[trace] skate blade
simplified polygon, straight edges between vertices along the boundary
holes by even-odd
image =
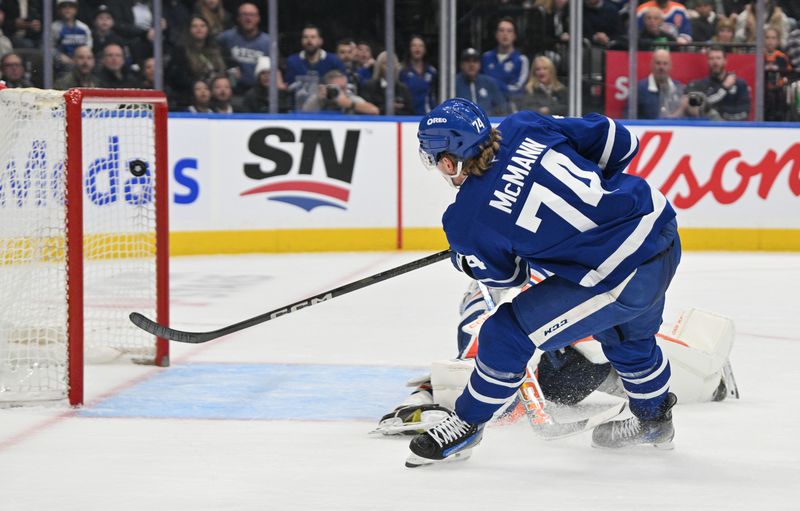
[[[447,413],[443,412],[429,411],[421,413],[421,420],[417,422],[404,422],[400,417],[393,417],[380,422],[377,428],[371,431],[370,434],[380,434],[386,436],[409,435],[414,435],[423,433],[437,424],[447,417]]]
[[[414,454],[410,454],[406,460],[405,465],[408,468],[416,468],[424,466],[447,464],[460,461],[464,461],[470,458],[472,449],[466,449],[441,460],[434,460],[420,457]]]
[[[663,450],[665,451],[674,450],[675,446],[672,437],[670,440],[656,443],[641,443],[615,447],[598,444],[593,441],[591,445],[593,448],[613,450],[625,450],[647,448],[654,448],[658,450]]]
[[[613,419],[621,414],[626,409],[626,403],[622,402],[612,407],[595,414],[587,418],[572,422],[562,423],[550,422],[552,423],[536,424],[530,422],[535,434],[545,440],[553,440],[565,438],[583,433]]]

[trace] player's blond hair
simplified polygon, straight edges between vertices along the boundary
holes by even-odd
[[[463,162],[462,173],[469,175],[481,176],[489,169],[500,147],[501,134],[496,128],[492,128],[489,139],[480,146],[480,151],[475,157]]]

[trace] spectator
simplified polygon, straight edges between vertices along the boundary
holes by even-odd
[[[618,40],[623,37],[623,27],[621,19],[615,7],[604,0],[584,0],[583,25],[583,34],[585,38],[589,39],[595,44],[601,46],[607,46],[611,43]]]
[[[664,19],[661,10],[657,8],[650,8],[643,14],[644,26],[639,35],[639,50],[651,50],[659,47],[659,43],[672,42],[676,42],[676,38],[671,33],[667,32],[662,28]],[[670,47],[662,44],[660,47],[665,48]]]
[[[189,30],[185,33],[183,43],[172,49],[166,72],[167,79],[178,102],[185,105],[191,96],[193,84],[199,80],[209,80],[213,77],[225,73],[225,61],[222,50],[210,33],[209,27],[205,19],[198,15],[193,15],[190,21]]]
[[[103,51],[101,62],[101,66],[98,74],[101,85],[105,88],[137,88],[141,85],[138,79],[129,72],[125,65],[125,55],[122,47],[116,44],[107,44]]]
[[[386,115],[386,89],[388,85],[387,65],[388,55],[386,52],[381,52],[376,59],[374,70],[373,78],[365,83],[362,88],[362,96],[366,101],[378,106],[381,115]],[[407,86],[398,79],[400,68],[400,64],[396,57],[393,57],[394,61],[394,84],[395,88],[394,107],[394,115],[413,115],[413,102],[410,91]]]
[[[11,40],[13,47],[19,49],[33,48],[39,46],[42,32],[42,0],[3,0],[2,7],[5,13],[5,25],[3,28],[4,32]]]
[[[559,44],[567,43],[569,39],[568,0],[536,0],[533,8],[528,11],[526,24],[528,37],[526,46],[533,55],[546,54],[550,56],[557,55],[557,48]]]
[[[509,102],[524,94],[524,87],[529,75],[530,68],[529,59],[514,47],[517,35],[516,24],[511,17],[504,17],[497,22],[495,33],[497,48],[484,53],[481,60],[481,68],[483,73],[495,79]]]
[[[237,26],[221,33],[218,37],[218,41],[223,50],[229,53],[235,63],[234,74],[236,81],[236,90],[242,92],[255,84],[255,67],[259,57],[270,55],[271,36],[260,29],[260,14],[256,5],[247,1],[239,6],[236,21]]]
[[[194,13],[206,20],[208,24],[210,33],[213,37],[217,37],[220,33],[233,27],[233,22],[230,14],[224,7],[221,0],[197,0],[194,9]]]
[[[568,115],[568,90],[558,79],[553,61],[548,56],[539,56],[534,59],[529,78],[524,89],[527,94],[517,99],[516,104],[519,110],[532,110],[545,115]]]
[[[13,46],[10,39],[4,34],[3,29],[5,18],[5,13],[2,7],[2,4],[0,4],[0,57],[4,56],[4,55],[9,53],[13,50]]]
[[[787,108],[786,89],[788,82],[787,75],[792,72],[792,66],[787,55],[778,49],[779,39],[779,34],[777,30],[771,27],[766,29],[764,34],[765,52],[765,62],[764,69],[765,73],[764,120],[769,121],[785,121]]]
[[[361,84],[367,81],[372,77],[375,60],[373,56],[372,48],[371,44],[367,41],[362,40],[357,43],[355,56],[359,66],[359,80]]]
[[[240,110],[233,106],[233,88],[230,79],[226,76],[217,76],[211,80],[211,99],[210,104],[214,113],[234,113]]]
[[[114,31],[128,42],[133,62],[139,62],[152,55],[152,43],[155,36],[154,19],[152,7],[152,0],[116,0],[108,4],[109,10],[114,20]],[[162,31],[168,28],[167,19],[161,18],[160,27]]]
[[[461,72],[456,75],[456,96],[471,100],[479,106],[490,115],[504,115],[510,112],[507,102],[497,83],[493,78],[480,73],[480,54],[473,48],[467,48],[461,53],[460,64]]]
[[[787,43],[784,47],[794,69],[800,69],[800,27],[790,32]]]
[[[688,13],[683,4],[669,0],[650,0],[640,4],[636,11],[639,22],[639,29],[642,30],[644,23],[643,17],[645,12],[652,8],[657,8],[662,12],[664,21],[662,28],[673,35],[679,44],[686,44],[692,41],[692,28]]]
[[[271,73],[271,58],[266,57],[260,57],[255,70],[257,80],[255,85],[245,93],[243,100],[243,109],[248,112],[261,113],[270,113],[270,108],[269,97]],[[288,90],[288,86],[283,79],[280,69],[276,69],[277,77],[278,106],[277,113],[287,113],[292,110],[291,95]]]
[[[57,53],[56,57],[59,65],[68,68],[73,65],[73,55],[77,47],[84,46],[92,48],[92,39],[90,27],[76,19],[78,8],[77,0],[57,0],[57,19],[51,24],[51,37],[53,45]]]
[[[211,92],[207,83],[202,80],[197,80],[192,87],[192,98],[190,104],[187,108],[187,111],[193,113],[212,113],[211,104]]]
[[[749,117],[751,103],[748,84],[734,73],[726,70],[727,63],[725,50],[719,46],[712,46],[707,53],[707,57],[709,68],[709,77],[691,82],[687,88],[688,92],[686,113],[693,117],[709,117],[714,118],[717,114],[720,119],[729,121],[745,120]]]
[[[413,114],[418,115],[423,115],[427,113],[438,104],[436,97],[436,89],[438,81],[438,70],[427,62],[427,53],[425,41],[421,36],[414,35],[410,39],[408,53],[401,69],[400,79],[408,88],[412,96]]]
[[[349,38],[343,38],[337,42],[336,49],[336,55],[343,64],[349,84],[355,87],[357,93],[360,82],[358,71],[359,67],[358,63],[355,59],[356,45],[353,39]]]
[[[142,62],[140,66],[141,71],[140,74],[140,88],[147,89],[155,89],[155,57],[149,57]]]
[[[648,77],[637,82],[637,119],[653,119],[676,118],[684,115],[684,107],[683,98],[685,86],[680,82],[671,78],[672,65],[670,52],[665,49],[657,49],[652,53],[651,64],[651,72]],[[630,117],[627,111],[625,116]],[[629,107],[625,109],[629,112]]]
[[[345,69],[341,61],[336,56],[325,51],[322,47],[324,42],[320,34],[319,28],[313,25],[306,25],[302,31],[301,44],[303,50],[288,57],[287,64],[287,73],[286,80],[291,86],[300,76],[324,76],[328,71],[336,69],[345,74]]]
[[[95,59],[94,54],[88,46],[79,46],[74,50],[73,57],[74,64],[72,70],[67,74],[55,81],[55,88],[61,90],[80,87],[89,88],[95,88],[100,86],[100,81],[94,72],[95,64]]]
[[[302,31],[301,44],[303,50],[288,57],[287,62],[286,80],[291,90],[295,95],[295,104],[304,105],[307,98],[314,96],[321,77],[330,71],[335,69],[344,74],[345,69],[341,61],[334,55],[328,53],[322,49],[323,41],[317,26],[307,24]]]
[[[720,16],[716,26],[714,38],[712,38],[712,42],[716,44],[728,44],[734,42],[735,28],[735,21],[732,19],[724,16]]]
[[[25,88],[34,86],[25,76],[25,61],[16,53],[12,52],[5,55],[0,59],[0,77],[5,83],[7,88]]]
[[[777,6],[773,0],[766,0],[766,19],[765,28],[772,27],[779,33],[780,46],[784,47],[787,42],[788,35],[791,29],[791,23],[788,17],[779,6]],[[750,43],[754,43],[756,37],[754,3],[750,2],[740,14],[736,17],[736,28],[735,39],[737,42]]]
[[[93,41],[93,50],[95,58],[100,57],[105,46],[109,44],[117,44],[122,47],[127,55],[130,55],[130,51],[127,47],[127,42],[114,31],[114,19],[109,8],[105,5],[101,5],[96,12],[93,21],[92,37]]]
[[[718,18],[717,14],[714,10],[714,0],[695,0],[694,7],[697,17],[691,19],[692,34],[694,42],[708,42],[714,37],[716,25]]]
[[[368,102],[363,98],[355,94],[349,87],[344,73],[337,69],[333,69],[325,74],[323,78],[324,84],[319,84],[315,93],[308,97],[302,107],[302,112],[321,112],[347,114],[356,114],[379,115],[379,109],[376,105]]]

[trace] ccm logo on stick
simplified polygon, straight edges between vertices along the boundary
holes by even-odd
[[[302,308],[329,300],[333,298],[333,293],[328,293],[320,297],[315,297],[295,304],[289,307],[276,311],[270,315],[270,319],[284,315],[290,312],[296,311]]]

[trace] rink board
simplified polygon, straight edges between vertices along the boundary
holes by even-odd
[[[171,217],[171,250],[174,255],[253,252],[341,251],[408,249],[435,250],[447,246],[440,225],[441,215],[455,195],[435,172],[425,171],[417,156],[417,118],[234,115],[213,117],[173,114],[170,119]],[[662,191],[675,207],[686,250],[800,250],[800,144],[796,124],[744,123],[661,123],[637,121],[627,125],[640,139],[640,152],[627,171],[643,177]]]

